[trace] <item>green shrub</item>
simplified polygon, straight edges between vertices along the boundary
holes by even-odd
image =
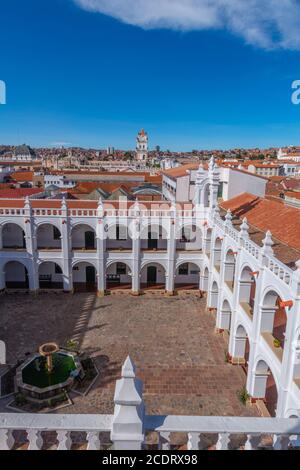
[[[247,391],[246,387],[243,387],[238,393],[239,399],[241,402],[242,403],[245,405],[250,396]]]
[[[21,393],[17,393],[15,397],[15,403],[20,406],[26,404],[27,402],[27,400],[25,396]]]
[[[78,341],[72,340],[68,340],[66,343],[66,348],[70,350],[76,350],[78,346]]]

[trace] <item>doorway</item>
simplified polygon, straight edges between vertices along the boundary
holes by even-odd
[[[90,285],[94,285],[96,281],[96,275],[95,268],[92,266],[86,266],[86,284]]]
[[[148,266],[147,269],[147,284],[149,285],[156,284],[157,280],[157,268],[154,266]]]
[[[148,232],[148,249],[153,250],[153,249],[157,249],[158,245],[158,241],[157,238],[151,238],[152,234],[151,232]]]
[[[95,233],[92,231],[86,231],[85,234],[85,249],[94,249],[95,247]]]

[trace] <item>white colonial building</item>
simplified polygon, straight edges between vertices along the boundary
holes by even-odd
[[[292,269],[274,257],[271,233],[267,231],[261,247],[251,240],[246,218],[238,229],[234,228],[230,210],[222,219],[217,201],[220,172],[212,159],[207,170],[200,166],[197,172],[193,203],[174,204],[167,201],[155,202],[114,202],[39,200],[2,200],[0,211],[0,287],[2,291],[23,288],[36,293],[41,289],[59,289],[69,292],[85,289],[97,291],[99,296],[114,288],[130,289],[135,296],[147,288],[160,288],[170,296],[180,289],[196,289],[207,296],[207,307],[215,317],[216,331],[228,337],[228,360],[233,364],[241,364],[247,370],[247,390],[253,402],[257,401],[262,411],[281,418],[300,417],[300,262],[296,260],[296,269]]]
[[[18,146],[14,150],[12,158],[13,161],[24,161],[29,162],[35,160],[39,159],[38,158],[35,153],[30,147],[25,144]]]

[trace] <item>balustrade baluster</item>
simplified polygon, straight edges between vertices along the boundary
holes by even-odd
[[[245,443],[245,450],[253,450],[257,449],[261,439],[260,435],[256,434],[247,434],[247,439]]]
[[[15,441],[14,437],[13,436],[13,431],[10,429],[0,429],[0,450],[10,450],[13,448]]]
[[[158,446],[159,450],[170,450],[170,433],[168,432],[160,432],[159,435],[159,441]]]
[[[199,433],[195,432],[190,432],[189,434],[188,432],[188,436],[187,449],[190,450],[198,450],[199,448]]]
[[[71,449],[72,441],[71,436],[70,438],[71,431],[67,431],[63,430],[65,431],[57,431],[57,434],[58,446],[57,450],[69,450]]]
[[[87,450],[100,450],[101,446],[101,443],[99,433],[98,431],[94,432],[88,432],[87,435],[87,442],[88,440]]]
[[[230,437],[229,433],[225,433],[219,433],[218,436],[218,440],[216,446],[216,450],[228,450],[228,446],[230,442]]]
[[[41,435],[41,431],[36,429],[29,429],[31,430],[27,430],[27,435],[29,442],[28,450],[41,450],[43,445],[43,439]]]

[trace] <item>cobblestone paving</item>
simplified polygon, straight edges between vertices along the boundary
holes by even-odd
[[[223,337],[214,333],[214,316],[205,310],[205,300],[194,294],[183,294],[173,297],[166,297],[158,292],[137,297],[126,294],[115,294],[98,299],[93,293],[83,293],[74,295],[60,294],[41,294],[35,297],[23,294],[7,295],[1,297],[0,314],[0,336],[7,344],[8,362],[13,363],[23,358],[25,353],[35,351],[41,343],[55,341],[62,345],[69,339],[78,340],[80,349],[89,353],[95,360],[101,374],[88,395],[84,397],[72,394],[74,405],[60,411],[66,413],[111,413],[113,409],[113,395],[116,378],[119,378],[121,365],[129,353],[137,367],[137,374],[144,382],[144,395],[148,413],[248,416],[256,415],[255,409],[243,406],[239,401],[237,393],[245,385],[245,375],[241,368],[225,363],[225,343]]]

